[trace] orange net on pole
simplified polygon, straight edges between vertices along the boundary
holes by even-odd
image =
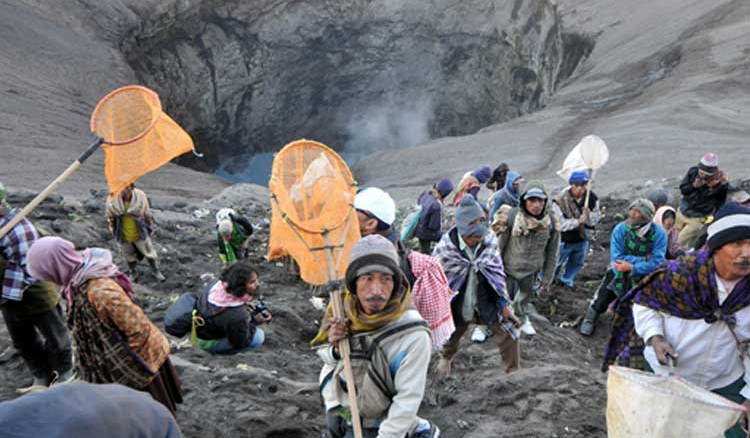
[[[90,125],[92,132],[105,140],[102,146],[105,152],[105,175],[108,183],[110,194],[118,193],[141,176],[161,166],[176,157],[192,150],[195,146],[189,135],[163,111],[158,94],[145,87],[132,85],[120,88],[111,92],[98,103],[92,115]]]
[[[286,145],[275,157],[269,187],[271,193],[272,215],[268,259],[274,259],[290,254],[299,265],[302,279],[310,284],[321,285],[343,277],[351,248],[360,237],[357,219],[353,206],[356,184],[346,163],[332,150],[321,143],[308,140],[298,140]],[[328,255],[332,255],[333,265],[329,264]],[[331,253],[325,254],[329,248]]]

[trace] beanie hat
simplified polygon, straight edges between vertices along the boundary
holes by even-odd
[[[579,171],[575,171],[570,175],[569,180],[569,184],[583,184],[588,183],[590,179],[588,174],[586,171],[580,170]]]
[[[698,166],[700,170],[707,174],[712,175],[717,171],[719,164],[719,159],[717,155],[713,153],[706,153],[700,161]]]
[[[483,184],[489,180],[492,175],[492,169],[488,166],[483,166],[472,172],[474,177],[478,180],[480,184]]]
[[[707,242],[710,253],[713,252],[725,245],[739,240],[750,239],[750,208],[744,207],[735,202],[731,202],[720,208],[716,214],[713,221],[708,227],[708,235]]]
[[[661,206],[668,204],[668,194],[662,189],[658,188],[650,191],[647,196],[647,199],[652,202],[654,206],[658,204]]]
[[[442,178],[439,182],[435,184],[435,188],[438,193],[444,198],[448,196],[454,189],[454,185],[452,181],[448,178]]]
[[[655,209],[653,204],[650,200],[643,198],[638,198],[629,205],[628,210],[635,208],[645,217],[644,223],[649,223],[654,219]]]
[[[349,256],[349,261],[345,275],[345,280],[347,288],[353,293],[356,289],[356,279],[361,276],[373,272],[391,273],[394,277],[394,284],[401,284],[403,276],[399,266],[399,256],[393,243],[381,235],[374,234],[362,238],[353,246]]]
[[[381,189],[374,187],[369,187],[356,194],[354,202],[354,209],[361,210],[367,212],[382,222],[390,226],[394,224],[396,210],[394,201],[389,194]]]
[[[460,235],[466,237],[475,237],[484,236],[488,230],[486,222],[481,222],[470,225],[475,220],[485,217],[485,213],[480,205],[471,194],[466,194],[462,197],[458,206],[455,211],[456,226]]]

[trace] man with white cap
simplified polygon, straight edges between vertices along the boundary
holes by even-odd
[[[436,438],[441,434],[438,426],[416,416],[424,394],[431,351],[430,331],[427,324],[416,310],[411,308],[411,290],[399,265],[399,259],[395,247],[381,235],[370,235],[357,242],[352,249],[345,275],[346,292],[343,298],[343,306],[346,319],[342,321],[333,316],[332,303],[328,307],[321,328],[311,344],[318,347],[318,354],[325,364],[320,375],[320,388],[327,414],[328,432],[332,438],[352,437],[351,412],[346,390],[347,386],[343,371],[343,364],[337,345],[338,341],[350,337],[352,364],[365,438]]]
[[[383,235],[395,245],[399,242],[399,235],[393,226],[396,214],[396,208],[395,203],[390,195],[381,189],[376,187],[369,187],[362,190],[355,196],[354,204],[359,220],[360,235],[365,236],[374,234]]]
[[[747,342],[750,338],[750,209],[731,202],[719,210],[708,230],[708,251],[696,251],[664,265],[646,278],[640,284],[619,300],[613,334],[605,359],[606,366],[625,353],[633,364],[635,358],[644,356],[649,366],[658,374],[676,374],[697,385],[738,403],[750,406],[750,360],[747,356]],[[725,437],[745,437],[738,425],[726,432]],[[636,336],[646,343],[645,350],[634,348]],[[632,320],[629,314],[632,302]],[[672,360],[674,368],[667,366]]]
[[[225,267],[247,257],[249,239],[253,232],[252,224],[244,217],[231,208],[223,208],[216,213],[217,226],[217,242],[220,258],[224,267]]]
[[[680,184],[682,198],[677,215],[675,226],[680,233],[679,242],[683,248],[694,248],[697,239],[700,235],[705,222],[710,222],[711,217],[725,202],[729,186],[727,174],[719,166],[719,160],[717,155],[713,153],[705,153],[698,165],[690,168]]]
[[[520,198],[520,205],[508,211],[506,221],[501,220],[494,225],[498,234],[499,249],[504,263],[509,294],[511,298],[514,312],[524,322],[520,330],[527,335],[534,335],[536,332],[529,319],[529,308],[530,302],[535,293],[538,274],[542,272],[540,290],[547,291],[553,279],[557,261],[561,236],[558,219],[554,215],[544,186],[538,182],[531,182]],[[504,218],[504,211],[498,214]]]

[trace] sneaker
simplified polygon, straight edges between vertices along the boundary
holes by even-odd
[[[476,326],[471,336],[471,341],[475,343],[484,343],[486,340],[488,336],[487,329],[485,326]]]
[[[536,335],[536,331],[532,325],[529,319],[527,317],[524,322],[520,329],[522,333],[528,336],[532,336]]]
[[[440,430],[436,424],[430,422],[430,428],[419,432],[414,433],[413,438],[440,438]]]

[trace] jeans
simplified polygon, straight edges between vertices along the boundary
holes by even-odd
[[[589,241],[585,240],[577,243],[566,243],[562,242],[560,245],[560,250],[555,273],[555,278],[557,278],[564,265],[564,271],[560,279],[563,284],[569,287],[573,287],[574,280],[577,274],[583,266],[589,249]]]
[[[71,341],[60,304],[52,309],[38,314],[25,316],[17,315],[3,307],[2,314],[9,332],[14,347],[24,360],[35,378],[48,379],[52,371],[56,371],[61,374],[72,369],[72,354]]]
[[[250,341],[249,345],[243,348],[234,348],[226,337],[217,340],[209,347],[204,349],[209,352],[215,354],[232,354],[259,348],[264,343],[265,337],[264,331],[260,328],[256,328],[253,337]]]

